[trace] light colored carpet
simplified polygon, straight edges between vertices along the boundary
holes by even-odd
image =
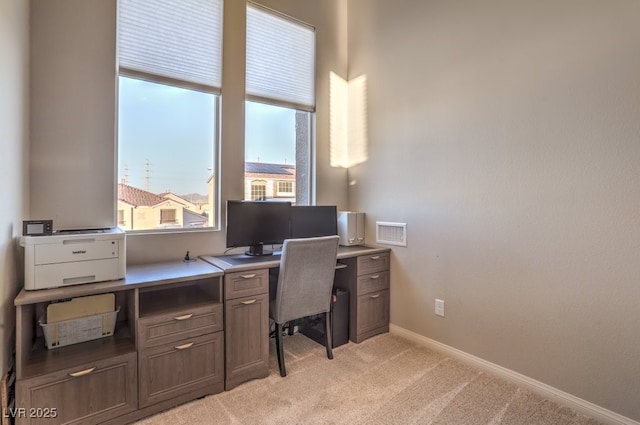
[[[476,424],[504,424],[597,425],[598,422],[543,398],[533,393],[392,334],[383,334],[358,344],[350,343],[334,349],[334,360],[327,360],[324,347],[301,335],[286,336],[284,341],[287,377],[283,378],[279,376],[273,339],[271,341],[270,374],[267,378],[248,382],[232,390],[191,402],[140,421],[138,425],[173,424]]]

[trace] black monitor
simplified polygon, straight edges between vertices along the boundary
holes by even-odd
[[[251,256],[265,255],[272,255],[271,251],[264,250],[262,245],[280,244],[290,237],[290,218],[291,202],[245,201],[228,200],[227,205],[227,215],[226,244],[228,248],[248,246],[249,250],[244,253]]]
[[[324,236],[337,235],[337,206],[293,206],[291,209],[291,238],[300,238]]]

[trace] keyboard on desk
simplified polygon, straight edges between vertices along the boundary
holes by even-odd
[[[263,256],[251,256],[244,254],[229,255],[220,257],[224,261],[229,264],[235,266],[268,262],[275,261],[280,261],[281,254],[278,250],[278,252],[271,255]]]

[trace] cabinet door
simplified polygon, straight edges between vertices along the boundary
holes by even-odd
[[[265,294],[225,301],[226,368],[226,380],[225,389],[230,389],[250,379],[266,377],[269,372],[269,320],[268,316],[269,306],[268,294]]]
[[[223,381],[224,374],[222,357],[223,353],[223,332],[218,332],[191,339],[184,340],[158,347],[146,349],[140,352],[139,364],[140,384],[139,404],[141,408],[169,399],[186,392],[210,387],[211,393],[215,392],[215,384]]]
[[[137,387],[136,352],[124,355],[37,377],[18,381],[16,385],[17,405],[26,407],[24,414],[18,413],[17,424],[96,424],[135,410],[137,406]]]
[[[389,327],[389,290],[383,290],[381,291],[360,296],[357,298],[357,307],[356,342],[360,342],[365,339],[374,335],[388,331]]]

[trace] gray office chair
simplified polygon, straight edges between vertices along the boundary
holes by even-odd
[[[286,376],[283,348],[283,325],[287,322],[318,314],[324,314],[325,345],[328,359],[333,359],[330,319],[330,310],[332,291],[337,256],[339,236],[334,236],[293,239],[285,240],[282,249],[276,294],[269,307],[270,317],[276,322],[276,345],[278,362],[281,376]]]

